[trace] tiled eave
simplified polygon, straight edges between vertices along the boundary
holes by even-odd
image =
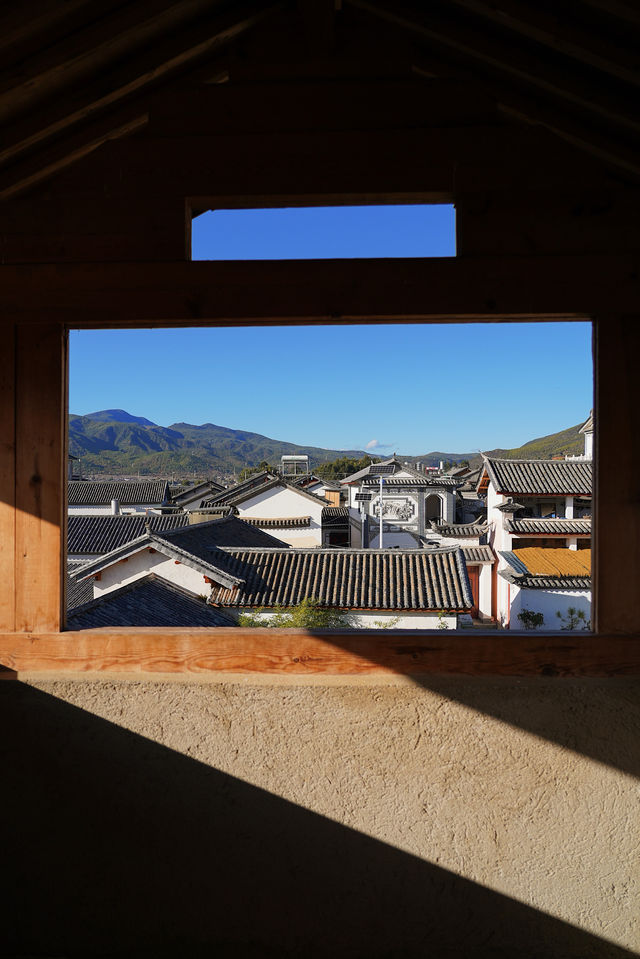
[[[311,516],[276,518],[271,517],[265,518],[243,516],[242,521],[256,527],[267,529],[274,528],[281,529],[308,528],[311,524]]]
[[[568,536],[587,537],[591,536],[591,519],[548,518],[526,518],[505,519],[504,529],[513,535],[528,536],[554,536],[564,537]]]

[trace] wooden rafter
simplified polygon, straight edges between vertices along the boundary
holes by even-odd
[[[605,37],[598,35],[565,18],[557,7],[552,14],[537,4],[520,0],[502,0],[498,3],[487,0],[449,0],[453,5],[480,17],[489,23],[511,31],[515,35],[532,41],[549,50],[630,84],[635,87],[640,85],[637,51],[624,49],[620,43],[612,43]]]
[[[544,55],[533,55],[526,45],[518,48],[481,31],[462,16],[455,18],[449,9],[445,15],[430,8],[428,17],[414,7],[375,0],[347,0],[350,4],[422,40],[441,63],[446,62],[448,72],[454,63],[462,75],[477,82],[491,95],[509,104],[520,118],[530,122],[541,123],[576,146],[637,176],[640,172],[636,144],[640,130],[640,118],[637,111],[636,84],[626,90],[618,85],[611,86],[599,79],[593,72],[576,72],[569,57],[559,65],[546,61]],[[425,66],[425,75],[431,72],[431,66]]]
[[[149,30],[129,28],[96,50],[87,51],[85,56],[66,61],[62,53],[48,65],[34,63],[27,79],[18,74],[5,80],[4,92],[0,94],[0,116],[13,119],[5,124],[3,143],[0,152],[0,165],[14,164],[21,156],[33,154],[55,140],[58,156],[64,157],[65,137],[71,132],[77,141],[69,148],[69,154],[78,151],[78,130],[108,111],[113,116],[113,109],[122,102],[131,114],[130,100],[135,96],[138,116],[148,108],[149,95],[170,77],[192,68],[280,7],[281,3],[270,0],[255,0],[238,4],[232,11],[206,13],[207,4],[202,0],[196,10],[201,14],[194,22],[192,5],[186,5],[192,17],[183,23],[186,15],[182,5],[183,18],[171,30],[168,23],[152,23],[155,35],[147,37]],[[121,59],[122,49],[131,44],[136,44],[135,54]],[[96,73],[94,59],[101,52],[105,62],[103,69]],[[93,131],[87,130],[87,143],[95,139]],[[17,169],[12,180],[19,184],[21,174]],[[53,98],[57,88],[61,94]],[[73,47],[65,51],[70,56]],[[113,126],[122,125],[117,119]]]

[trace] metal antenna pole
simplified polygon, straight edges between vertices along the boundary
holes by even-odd
[[[380,478],[380,486],[379,509],[379,548],[382,549],[383,547],[383,477],[381,473]]]

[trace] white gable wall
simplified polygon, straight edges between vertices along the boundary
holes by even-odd
[[[298,547],[322,546],[322,509],[329,504],[315,500],[289,488],[277,487],[266,491],[261,492],[237,505],[240,518],[277,518],[310,517],[310,526],[297,529],[269,529],[266,530],[282,541]]]
[[[497,507],[506,502],[508,497],[495,491],[494,485],[490,481],[487,493],[487,519],[490,525],[489,534],[489,541],[497,555],[498,570],[505,569],[508,565],[500,555],[499,550],[512,550],[513,538],[504,528],[504,515]],[[504,578],[498,575],[496,579],[496,589],[497,617],[499,622],[505,625],[509,619],[510,603],[509,584]]]
[[[118,561],[101,572],[100,579],[93,581],[94,598],[126,585],[153,572],[168,581],[182,587],[197,596],[209,595],[212,587],[205,582],[203,574],[182,563],[176,564],[175,560],[159,552],[151,553],[146,547],[123,561]]]

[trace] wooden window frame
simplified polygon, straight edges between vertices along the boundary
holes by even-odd
[[[0,382],[5,441],[0,479],[0,522],[6,544],[0,572],[7,587],[0,611],[0,662],[10,670],[87,675],[202,676],[261,673],[295,678],[310,677],[429,673],[474,675],[611,676],[640,674],[640,605],[625,585],[640,576],[640,525],[636,510],[633,396],[639,327],[635,316],[625,315],[636,298],[635,284],[615,286],[615,274],[629,269],[624,257],[562,257],[471,257],[424,260],[309,261],[224,263],[84,264],[3,267],[9,324]],[[66,632],[62,630],[65,532],[67,385],[67,328],[220,325],[323,325],[327,323],[545,321],[569,318],[594,321],[595,413],[598,426],[595,448],[595,502],[593,592],[597,620],[593,634],[437,633],[425,631],[311,634],[298,631],[265,631],[242,629],[107,629]],[[615,472],[602,468],[622,447],[631,450]],[[619,311],[605,316],[605,303]],[[609,570],[627,569],[627,579]],[[567,311],[574,300],[579,311]]]

